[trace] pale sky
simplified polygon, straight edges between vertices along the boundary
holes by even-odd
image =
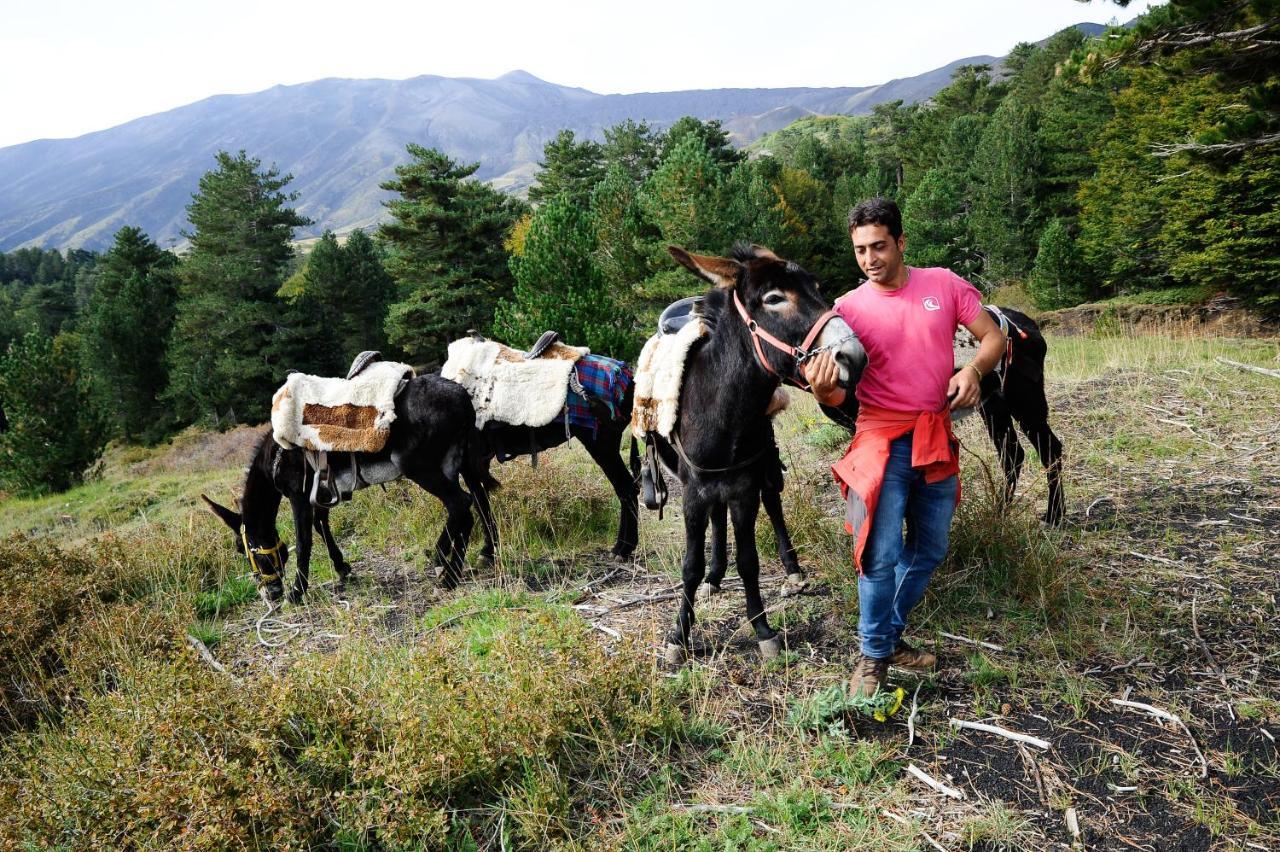
[[[1136,0],[1123,9],[1106,0],[773,0],[629,0],[418,0],[51,0],[0,0],[0,147],[40,138],[73,137],[219,94],[246,93],[328,77],[403,79],[424,74],[489,78],[520,68],[548,81],[603,93],[732,87],[863,86],[921,73],[969,55],[1003,55],[1019,41],[1035,41],[1078,21],[1128,20],[1163,0]]]

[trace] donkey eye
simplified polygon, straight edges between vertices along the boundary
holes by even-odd
[[[786,296],[778,290],[774,290],[765,294],[762,300],[764,305],[771,307],[780,306],[788,301]]]

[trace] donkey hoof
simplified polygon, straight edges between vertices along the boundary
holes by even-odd
[[[296,589],[290,589],[286,596],[288,603],[295,606],[303,603],[305,597],[305,593]]]
[[[664,652],[664,660],[670,665],[677,667],[682,666],[685,662],[687,658],[687,650],[684,646],[674,643],[667,643]]]
[[[722,590],[720,586],[707,583],[703,583],[698,588],[696,594],[696,599],[700,601],[709,599],[720,594]]]
[[[769,639],[759,641],[758,646],[762,656],[766,662],[778,658],[782,650],[782,642],[779,636],[775,636]]]
[[[475,560],[475,568],[481,570],[486,570],[491,569],[495,563],[494,555],[488,554],[481,552],[483,553],[478,554]]]
[[[798,595],[807,587],[807,578],[805,574],[801,572],[796,572],[788,574],[781,588],[780,593],[783,597]]]

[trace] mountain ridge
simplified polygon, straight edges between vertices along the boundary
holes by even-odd
[[[545,143],[566,127],[582,138],[602,139],[603,130],[630,117],[663,128],[684,115],[720,120],[740,147],[807,114],[867,114],[878,102],[925,100],[948,83],[955,68],[965,64],[999,64],[999,57],[977,56],[956,60],[922,74],[859,87],[725,88],[619,94],[602,94],[549,82],[518,68],[491,80],[425,74],[402,80],[330,77],[239,95],[220,94],[69,139],[41,139],[0,149],[0,252],[27,246],[100,249],[109,245],[115,231],[126,225],[138,225],[162,245],[176,245],[186,224],[185,208],[218,150],[242,151],[294,178],[288,189],[298,193],[297,210],[316,224],[298,232],[300,238],[373,226],[383,215],[382,201],[390,195],[379,187],[407,157],[407,142],[439,148],[456,160],[481,163],[476,176],[505,191],[520,192],[533,180]],[[1095,33],[1104,27],[1086,24]]]

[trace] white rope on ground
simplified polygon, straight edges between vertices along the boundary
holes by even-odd
[[[256,621],[255,630],[260,645],[270,648],[278,648],[287,644],[302,633],[302,625],[273,617],[274,613],[278,611],[277,607],[269,605],[268,610]],[[269,636],[273,639],[285,633],[290,634],[285,638],[279,641],[272,641],[265,637]]]

